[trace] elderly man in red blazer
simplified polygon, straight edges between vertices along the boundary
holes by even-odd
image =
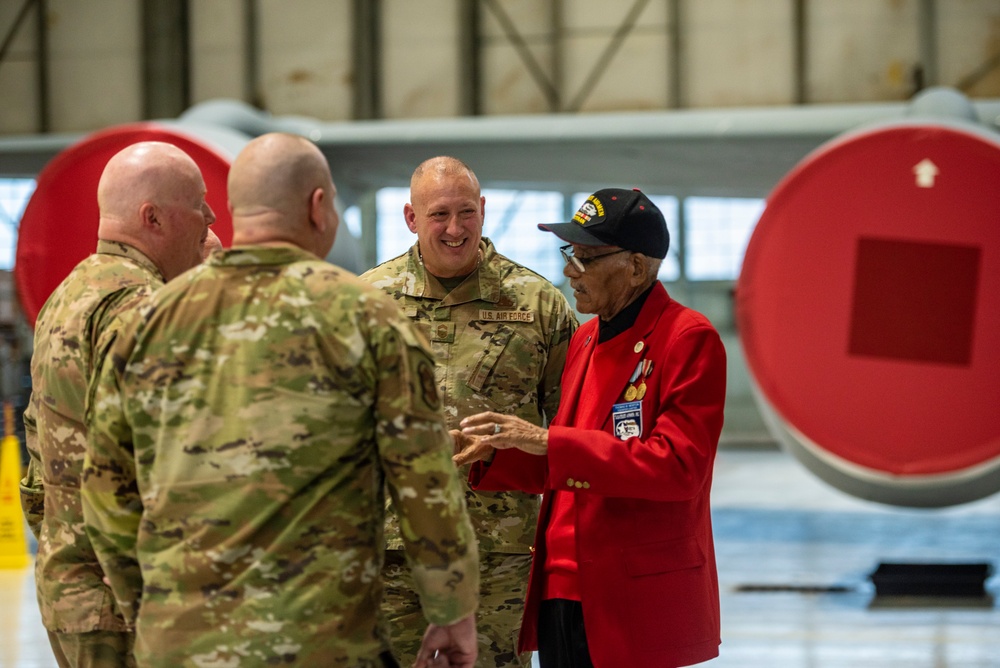
[[[719,595],[709,504],[714,459],[723,421],[726,372],[725,350],[716,331],[705,317],[671,299],[656,277],[670,242],[663,214],[638,190],[603,189],[590,196],[569,223],[538,225],[570,243],[562,248],[578,311],[598,315],[579,328],[572,338],[562,379],[562,397],[557,415],[546,430],[509,415],[484,413],[466,418],[456,435],[456,463],[476,462],[469,479],[480,489],[521,489],[544,494],[520,640],[520,650],[538,649],[542,668],[666,668],[702,662],[717,656],[720,639]]]

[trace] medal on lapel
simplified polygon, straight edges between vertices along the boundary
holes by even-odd
[[[623,398],[628,402],[640,400],[644,397],[647,390],[645,380],[651,373],[653,362],[644,358],[638,362],[635,369],[629,379],[629,383],[623,394]]]
[[[642,367],[642,362],[641,359],[632,373],[629,379],[629,384],[624,392],[624,397],[625,401],[630,402],[634,401],[637,397],[638,389],[635,384],[641,375]]]
[[[640,362],[641,371],[640,374],[640,383],[636,388],[636,393],[635,398],[640,400],[645,396],[646,390],[646,385],[645,380],[651,372],[653,361],[651,360],[645,359]]]

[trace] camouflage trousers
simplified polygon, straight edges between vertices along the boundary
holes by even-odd
[[[133,654],[134,634],[130,633],[98,630],[84,633],[62,633],[48,632],[49,640],[58,665],[62,668],[136,668]]]
[[[516,650],[532,556],[528,554],[480,553],[480,604],[477,614],[478,653],[477,668],[531,667],[531,651],[518,655]],[[409,568],[402,550],[387,550],[382,574],[385,585],[385,593],[382,606],[385,619],[389,626],[394,652],[403,666],[413,665],[427,624],[422,613]]]

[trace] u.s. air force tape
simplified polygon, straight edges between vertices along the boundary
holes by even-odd
[[[510,310],[505,311],[481,309],[479,319],[485,321],[512,322],[534,322],[534,312]]]

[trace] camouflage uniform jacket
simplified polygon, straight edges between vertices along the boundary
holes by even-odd
[[[390,299],[349,273],[297,248],[252,246],[222,251],[157,292],[143,312],[130,313],[95,374],[88,403],[89,449],[82,488],[87,530],[127,618],[135,618],[137,663],[164,665],[262,666],[281,662],[305,666],[370,666],[389,645],[378,618],[386,488],[401,511],[406,544],[427,619],[440,624],[455,622],[477,609],[477,553],[433,380],[433,362],[422,339]]]
[[[569,339],[578,324],[565,296],[545,278],[497,253],[492,243],[484,238],[479,246],[482,256],[478,269],[450,293],[423,267],[416,244],[406,253],[365,273],[361,277],[391,295],[403,306],[406,313],[426,333],[437,361],[436,379],[445,403],[445,414],[449,429],[457,428],[461,418],[484,411],[494,411],[518,416],[538,426],[553,418],[558,406],[561,378]],[[528,553],[533,542],[539,504],[537,496],[520,492],[473,492],[468,486],[465,466],[466,498],[481,553]],[[387,531],[390,549],[399,549],[398,530],[391,515]]]
[[[26,476],[21,482],[21,503],[30,528],[38,541],[35,576],[42,621],[47,630],[63,633],[125,630],[124,620],[114,607],[112,593],[102,581],[103,574],[85,532],[80,497],[80,484],[86,441],[84,409],[87,385],[94,365],[93,351],[102,332],[125,305],[164,284],[158,268],[136,248],[117,242],[98,241],[97,252],[82,260],[52,293],[37,317],[31,366],[32,392],[24,417],[29,461]]]

